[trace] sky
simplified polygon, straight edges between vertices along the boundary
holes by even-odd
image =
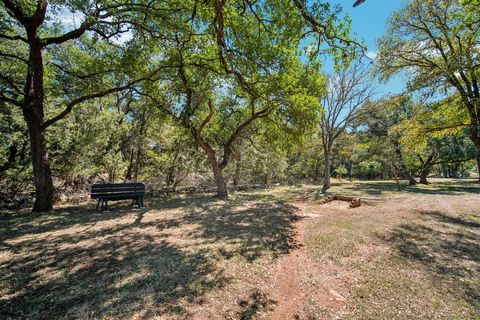
[[[367,0],[359,6],[353,9],[353,4],[356,0],[330,0],[330,3],[342,5],[343,9],[350,17],[352,21],[352,33],[356,34],[356,39],[363,39],[368,48],[368,54],[372,59],[377,55],[376,39],[381,36],[386,32],[386,25],[388,17],[395,11],[401,8],[406,0]],[[404,88],[404,79],[397,77],[385,84],[377,84],[377,89],[378,95],[393,94],[400,93]],[[327,69],[332,68],[332,65],[326,65]]]

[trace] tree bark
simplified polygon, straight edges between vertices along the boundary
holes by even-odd
[[[428,184],[427,178],[431,167],[434,163],[435,153],[433,152],[432,151],[425,161],[422,156],[419,154],[417,155],[419,160],[420,161],[422,166],[420,172],[420,178],[419,183],[424,184]]]
[[[476,160],[478,177],[478,181],[480,181],[480,138],[475,135],[478,134],[478,129],[476,134],[473,134],[472,132],[470,139],[474,142],[476,149]]]
[[[134,182],[138,182],[138,180],[140,172],[141,157],[142,155],[141,151],[140,146],[137,146],[135,165],[134,172]]]
[[[211,153],[207,151],[207,156],[212,168],[216,185],[217,189],[217,196],[220,198],[228,198],[228,193],[226,183],[221,169],[214,153],[212,155]]]
[[[328,190],[331,186],[331,179],[330,175],[331,165],[331,151],[329,147],[328,146],[324,146],[324,178],[322,190],[324,191]]]
[[[228,193],[226,183],[222,172],[222,168],[219,163],[216,156],[215,152],[211,146],[201,137],[201,131],[192,129],[192,134],[195,140],[202,149],[206,152],[208,160],[210,163],[213,172],[217,190],[217,197],[222,198],[228,198]]]
[[[169,187],[175,184],[175,175],[176,163],[179,156],[180,152],[176,150],[175,153],[174,157],[166,175],[165,179],[165,183],[167,187]]]
[[[421,170],[420,174],[420,178],[419,183],[422,184],[428,184],[427,178],[428,176],[429,171],[428,168],[425,168]]]
[[[238,186],[240,181],[241,173],[241,156],[239,153],[236,160],[236,166],[234,175],[233,184],[234,186]]]
[[[29,132],[31,149],[32,162],[34,178],[35,192],[35,199],[32,212],[42,212],[51,211],[53,207],[54,189],[50,165],[48,159],[48,155],[44,131],[39,124],[32,120],[32,116],[25,116]]]
[[[480,117],[479,113],[480,105],[480,97],[477,96],[477,100],[476,103],[466,104],[469,113],[471,125],[470,128],[470,139],[474,144],[476,148],[476,153],[477,153],[476,157],[478,177],[478,181],[480,181]]]
[[[395,153],[399,162],[399,164],[400,172],[403,177],[409,181],[409,185],[415,185],[418,183],[408,171],[405,164],[401,150],[399,144],[396,142],[393,143],[394,147]]]
[[[40,212],[49,211],[53,209],[54,188],[52,178],[51,170],[48,158],[47,146],[45,138],[44,121],[44,70],[41,44],[37,34],[37,28],[32,25],[27,31],[30,49],[29,52],[29,60],[24,90],[25,95],[24,104],[22,109],[25,120],[27,124],[29,134],[34,178],[35,192],[35,201],[33,207],[32,212]]]
[[[134,154],[132,150],[130,152],[130,156],[129,163],[127,169],[127,171],[125,175],[124,181],[127,182],[131,181],[132,179],[132,172],[133,168]]]

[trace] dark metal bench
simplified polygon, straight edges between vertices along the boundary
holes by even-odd
[[[95,184],[91,186],[91,199],[96,199],[98,200],[96,209],[98,209],[101,203],[101,210],[104,211],[108,209],[108,201],[118,200],[122,200],[133,199],[132,206],[136,204],[139,208],[143,207],[144,203],[145,185],[142,183],[109,183],[107,184]]]

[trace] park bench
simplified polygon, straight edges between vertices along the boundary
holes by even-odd
[[[104,211],[108,210],[108,201],[121,200],[125,200],[132,199],[132,206],[136,204],[139,208],[143,207],[143,203],[145,191],[145,185],[142,183],[110,183],[106,184],[95,184],[91,186],[91,199],[98,199],[96,209],[98,209],[101,203],[101,210]]]

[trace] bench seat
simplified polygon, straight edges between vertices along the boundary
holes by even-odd
[[[108,210],[108,201],[123,200],[133,199],[132,205],[136,204],[140,207],[143,207],[144,203],[145,185],[142,183],[109,183],[107,184],[95,184],[91,186],[91,199],[97,199],[97,211],[101,203],[102,211]]]

